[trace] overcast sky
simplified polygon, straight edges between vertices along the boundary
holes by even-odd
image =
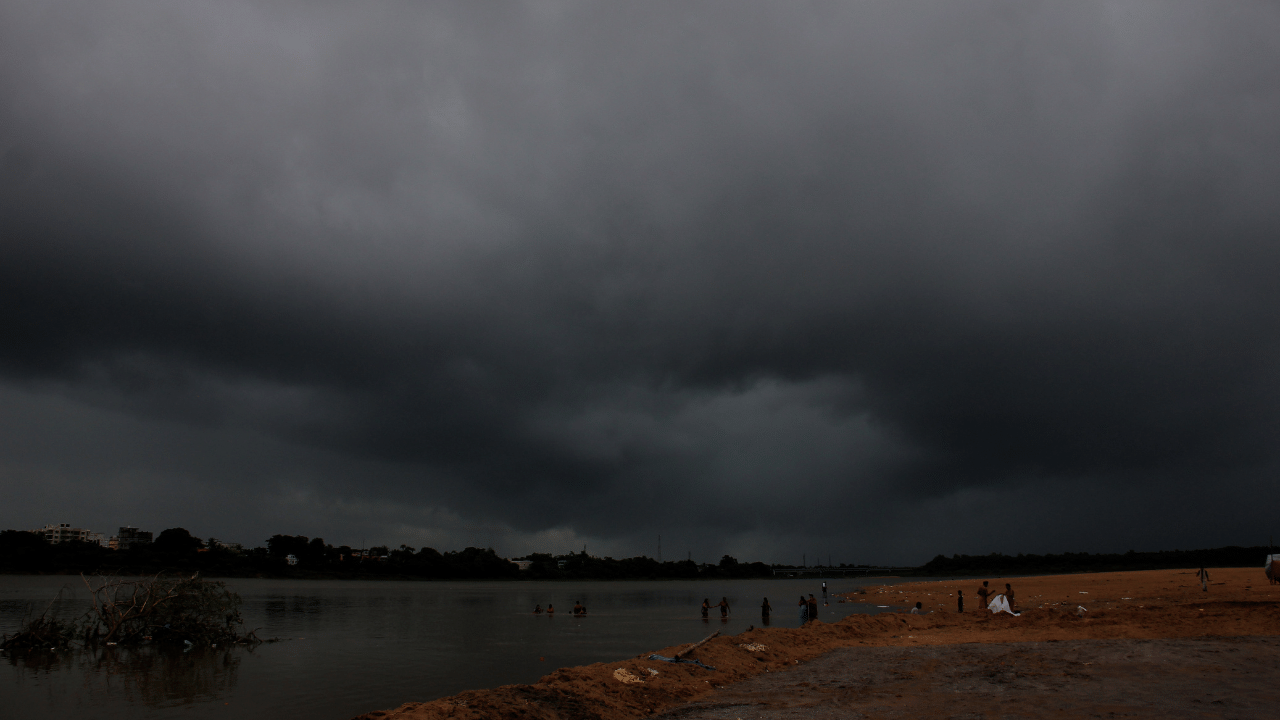
[[[0,17],[0,527],[28,529],[62,521],[108,533],[125,524],[259,545],[273,533],[321,536],[333,544],[490,545],[504,555],[581,550],[616,556],[676,558],[919,564],[939,553],[1114,551],[1266,544],[1280,503],[1280,9],[1272,2],[469,3],[5,1]]]

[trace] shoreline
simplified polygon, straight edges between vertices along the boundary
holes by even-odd
[[[850,601],[905,607],[919,601],[932,613],[917,616],[902,612],[849,616],[835,623],[816,622],[800,628],[754,628],[733,636],[718,636],[689,655],[716,669],[651,660],[648,653],[625,660],[558,669],[531,684],[467,691],[453,696],[362,714],[356,720],[434,720],[438,718],[600,718],[604,720],[628,720],[665,712],[751,678],[798,667],[838,649],[864,647],[918,647],[978,643],[990,644],[1052,642],[1067,640],[1153,640],[1280,635],[1280,586],[1269,585],[1261,568],[1210,568],[1210,590],[1203,593],[1191,570],[1149,570],[989,579],[994,588],[1012,582],[1022,616],[977,611],[955,612],[955,592],[963,589],[967,601],[982,579],[923,581],[881,586],[868,583],[862,593],[844,595]],[[669,658],[688,644],[651,651]]]

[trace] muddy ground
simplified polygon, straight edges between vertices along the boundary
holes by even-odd
[[[1248,637],[1162,640],[1082,640],[1049,642],[853,648],[839,649],[785,671],[764,674],[715,691],[694,702],[672,709],[658,717],[685,720],[717,719],[930,718],[1215,718],[1268,719],[1280,716],[1280,637]]]

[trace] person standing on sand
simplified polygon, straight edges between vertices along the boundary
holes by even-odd
[[[762,620],[763,624],[768,625],[771,611],[771,606],[766,596],[761,606]]]
[[[711,606],[709,603],[709,599],[704,598],[701,607],[701,615],[703,619],[707,619],[709,610]]]
[[[813,594],[809,594],[807,603],[808,605],[808,613],[810,621],[816,621],[818,618],[818,607],[817,602]]]
[[[1005,595],[1010,607],[1010,610],[1016,612],[1015,605],[1015,596],[1010,584],[1006,583],[1005,587],[1006,587]]]
[[[989,603],[988,598],[991,592],[988,586],[988,581],[983,581],[982,586],[978,588],[977,594],[982,608],[987,608]]]
[[[1207,584],[1209,579],[1209,575],[1204,567],[1202,566],[1197,574],[1197,578],[1201,580],[1202,586],[1202,591],[1207,592]]]
[[[964,612],[964,599],[962,590],[957,590],[957,606],[959,614]]]
[[[799,601],[799,615],[801,623],[804,624],[809,620],[808,611],[809,606],[807,601],[802,594]]]
[[[722,600],[716,606],[720,608],[720,614],[722,619],[726,618],[730,607],[726,597],[722,596]]]

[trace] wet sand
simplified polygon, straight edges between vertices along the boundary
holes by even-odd
[[[924,582],[882,587],[869,578],[854,600],[902,607],[904,612],[850,616],[834,624],[818,622],[799,629],[761,628],[712,640],[690,655],[716,670],[650,660],[647,654],[629,660],[556,670],[536,683],[480,690],[361,716],[399,720],[446,718],[594,718],[618,720],[664,714],[670,717],[759,717],[788,717],[793,710],[810,716],[821,706],[833,716],[902,717],[1075,716],[1124,708],[1145,717],[1223,716],[1228,706],[1232,717],[1254,717],[1277,699],[1269,688],[1280,653],[1280,586],[1269,585],[1261,569],[1211,569],[1209,592],[1203,592],[1192,570],[1107,573],[990,580],[993,587],[1014,586],[1021,617],[971,609],[979,579],[953,582]],[[904,609],[918,601],[933,613],[910,616]],[[955,612],[955,591],[964,590],[967,613]],[[654,650],[669,657],[683,646]],[[1033,699],[1057,695],[1038,706]],[[992,707],[995,699],[1016,705]]]
[[[1225,717],[1264,720],[1276,717],[1280,694],[1275,663],[1280,654],[1280,637],[1253,638],[1152,640],[1081,640],[1034,643],[975,643],[913,647],[841,648],[789,671],[757,676],[660,715],[664,718],[695,720],[755,718],[822,720],[826,718],[984,718],[1007,717],[1056,718],[1106,717],[1185,718]]]

